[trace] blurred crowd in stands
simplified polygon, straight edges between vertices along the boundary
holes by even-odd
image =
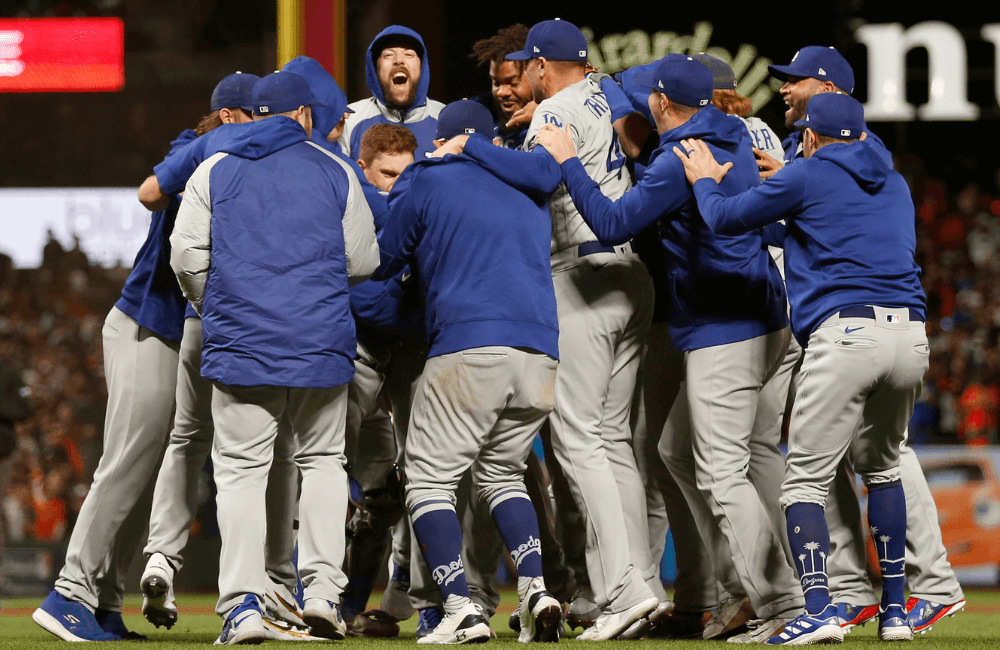
[[[78,246],[65,250],[56,240],[49,240],[39,269],[13,269],[8,257],[0,255],[0,376],[5,376],[0,414],[0,514],[7,545],[34,541],[59,542],[67,535],[89,486],[101,451],[101,434],[106,404],[101,333],[104,319],[117,298],[129,269],[119,267],[107,269],[91,264]],[[909,430],[913,444],[996,444],[1000,398],[1000,197],[970,183],[951,192],[942,181],[922,175],[920,162],[900,159],[897,164],[913,188],[917,230],[917,258],[924,271],[931,363]]]

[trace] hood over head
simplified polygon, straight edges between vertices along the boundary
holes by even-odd
[[[394,38],[403,38],[411,42],[421,59],[421,70],[414,102],[410,110],[426,104],[430,73],[426,47],[422,38],[418,33],[406,27],[399,25],[391,25],[378,34],[369,46],[367,51],[366,68],[366,83],[375,98],[384,106],[385,102],[385,97],[378,79],[375,63],[376,59],[384,48],[383,44]]]
[[[331,74],[315,59],[305,56],[297,56],[282,67],[282,71],[294,72],[305,78],[314,96],[328,106],[324,107],[313,106],[312,110],[313,128],[324,138],[334,129],[343,117],[345,112],[353,112],[347,108],[348,102],[347,97]]]
[[[291,118],[283,115],[274,115],[243,126],[220,150],[226,153],[245,159],[256,160],[293,145],[308,140],[305,130],[298,122]]]

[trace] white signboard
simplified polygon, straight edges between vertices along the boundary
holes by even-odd
[[[49,230],[65,250],[74,247],[74,236],[79,238],[81,248],[92,263],[108,267],[118,264],[127,267],[131,266],[148,233],[151,214],[137,201],[137,188],[48,188],[44,189],[0,189],[0,252],[12,257],[15,267],[31,268],[40,266]]]

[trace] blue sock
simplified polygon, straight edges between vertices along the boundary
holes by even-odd
[[[805,597],[805,611],[813,616],[821,613],[830,602],[826,561],[830,548],[829,532],[823,508],[819,504],[800,502],[789,506],[786,511],[787,531],[796,567]]]
[[[526,490],[522,487],[502,490],[491,497],[488,503],[494,521],[509,552],[519,578],[542,577],[542,563],[537,516]]]
[[[904,605],[905,601],[904,595],[906,583],[904,563],[906,539],[906,509],[904,492],[900,480],[887,483],[872,484],[867,486],[869,491],[868,514],[869,525],[880,563],[880,567],[883,580],[883,590],[881,602],[883,609],[891,604]]]
[[[448,602],[466,602],[470,596],[461,556],[462,536],[460,524],[453,504],[445,499],[429,499],[416,504],[410,512],[414,534],[426,562],[437,585],[447,609]]]

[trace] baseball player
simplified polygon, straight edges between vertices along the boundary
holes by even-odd
[[[473,52],[470,57],[476,59],[479,66],[487,65],[491,84],[491,91],[489,95],[496,119],[494,141],[507,148],[515,149],[522,147],[528,124],[507,125],[515,114],[533,101],[532,91],[524,74],[524,62],[506,60],[506,55],[523,49],[529,29],[525,26],[519,23],[500,30],[492,37],[478,41],[473,46]]]
[[[422,37],[411,29],[398,25],[391,25],[378,34],[369,46],[366,59],[366,81],[373,97],[351,103],[347,108],[354,113],[348,116],[343,133],[338,141],[345,155],[356,158],[364,132],[374,123],[390,123],[401,124],[413,132],[419,142],[415,158],[419,160],[432,150],[437,117],[444,104],[426,97],[430,75],[427,53]]]
[[[202,375],[213,382],[213,418],[217,426],[213,453],[223,547],[220,562],[220,597],[216,610],[225,620],[219,644],[256,643],[265,637],[260,610],[265,584],[263,568],[264,514],[262,510],[267,471],[279,421],[287,414],[296,443],[295,461],[302,474],[299,564],[305,599],[303,618],[316,636],[342,639],[346,631],[338,610],[340,594],[346,582],[342,570],[347,492],[343,453],[347,384],[353,376],[356,345],[347,292],[349,281],[363,281],[378,265],[372,215],[350,166],[308,141],[312,125],[309,105],[316,103],[305,79],[295,73],[279,71],[255,83],[252,96],[256,122],[244,128],[243,136],[201,164],[189,181],[172,239],[171,263],[188,298],[203,317]],[[273,234],[263,239],[255,235],[264,229]],[[268,265],[246,262],[267,259]]]
[[[722,157],[736,165],[738,173],[729,177],[724,191],[731,195],[759,184],[745,126],[710,105],[714,85],[710,70],[690,57],[672,53],[653,67],[636,73],[634,81],[652,90],[648,101],[661,141],[637,187],[615,202],[605,197],[584,173],[567,132],[552,125],[537,138],[561,164],[562,176],[582,215],[603,243],[623,242],[658,221],[673,295],[669,320],[673,342],[685,355],[685,379],[664,430],[689,427],[695,460],[694,475],[683,480],[668,459],[668,466],[681,486],[693,479],[727,540],[738,580],[758,615],[766,621],[747,642],[777,628],[802,608],[802,594],[757,490],[747,477],[748,442],[756,420],[759,391],[781,364],[789,337],[783,283],[757,232],[735,237],[712,237],[692,204],[690,191],[680,179],[684,169],[667,152],[667,146],[692,133],[700,133]]]
[[[729,169],[716,163],[704,144],[685,139],[674,152],[683,163],[707,223],[717,234],[737,233],[786,219],[786,273],[795,334],[805,351],[790,424],[788,464],[782,499],[790,539],[806,600],[806,611],[767,643],[796,645],[841,642],[844,633],[827,587],[826,559],[830,554],[830,540],[823,508],[838,465],[849,449],[869,491],[869,523],[879,557],[883,586],[879,617],[879,640],[912,640],[904,602],[905,581],[906,509],[899,467],[900,447],[930,355],[924,327],[924,296],[913,255],[916,247],[912,202],[905,180],[885,164],[875,148],[860,140],[865,128],[862,104],[844,93],[821,93],[808,100],[805,117],[794,125],[803,128],[804,159],[760,186],[736,197],[724,197],[716,183]]]
[[[908,504],[906,569],[911,597],[906,604],[914,631],[925,633],[936,621],[960,611],[965,605],[964,594],[947,558],[933,499],[913,448],[903,444],[900,450],[900,470]],[[829,562],[830,589],[838,606],[842,626],[847,630],[877,616],[876,597],[867,576],[864,537],[865,533],[849,454],[837,476],[826,511],[831,533],[831,547],[836,551]],[[854,73],[842,55],[832,47],[808,46],[801,49],[787,66],[771,65],[769,69],[773,75],[785,81],[780,93],[788,108],[785,114],[786,126],[790,128],[804,117],[806,103],[817,93],[836,91],[851,94],[854,86]],[[786,165],[801,160],[803,153],[802,135],[794,131],[784,142]],[[866,141],[892,169],[892,154],[865,124]],[[770,168],[780,168],[781,162],[771,161]],[[764,167],[768,167],[767,158],[762,158]]]
[[[558,352],[558,329],[552,280],[548,267],[549,220],[540,197],[531,198],[507,186],[465,156],[448,156],[417,162],[404,172],[390,195],[390,214],[379,236],[383,262],[376,277],[390,276],[412,262],[426,300],[429,357],[414,400],[406,451],[406,501],[415,535],[443,599],[445,617],[420,643],[462,643],[489,639],[490,625],[471,601],[461,557],[461,530],[454,506],[454,491],[462,474],[471,466],[480,497],[488,506],[517,570],[522,628],[520,641],[556,640],[561,613],[559,603],[545,590],[535,514],[522,481],[525,464],[535,433],[552,407]],[[437,135],[443,141],[459,133],[493,133],[492,117],[486,107],[466,100],[449,105],[441,112]],[[508,214],[523,216],[512,223]]]
[[[183,563],[182,550],[186,545],[190,526],[196,514],[198,485],[200,472],[211,449],[214,427],[211,416],[211,382],[201,377],[202,322],[190,303],[186,311],[178,374],[174,426],[156,482],[149,526],[149,538],[144,552],[148,559],[140,584],[144,596],[143,613],[154,626],[172,627],[178,616],[173,593],[173,579]],[[298,472],[292,459],[294,448],[290,436],[280,436],[276,443],[265,502],[269,522],[265,558],[265,569],[270,580],[265,597],[267,608],[264,624],[268,637],[278,640],[303,637],[301,612],[294,594],[298,575],[292,561],[294,549],[293,523],[297,498]],[[151,200],[150,191],[179,193],[198,165],[230,142],[240,131],[240,125],[251,122],[251,89],[257,79],[255,75],[236,73],[221,80],[213,92],[210,115],[199,126],[200,137],[159,164],[145,186],[145,200]]]
[[[587,526],[587,568],[595,598],[604,613],[579,638],[589,640],[608,640],[669,601],[651,565],[644,492],[630,444],[629,414],[641,349],[651,318],[652,284],[648,273],[628,242],[615,247],[599,243],[561,183],[558,165],[543,147],[536,147],[534,137],[545,124],[573,124],[575,138],[588,172],[610,198],[620,197],[629,187],[629,178],[610,118],[610,108],[597,83],[586,78],[587,41],[575,25],[556,19],[534,25],[528,35],[524,51],[507,56],[510,60],[526,60],[525,71],[537,105],[525,140],[528,151],[500,149],[481,136],[455,138],[455,151],[464,146],[467,153],[509,184],[536,192],[549,192],[552,221],[551,264],[560,322],[560,349],[565,351],[556,381],[556,402],[550,421],[554,454],[562,466]]]
[[[104,452],[70,538],[65,561],[54,588],[31,617],[42,627],[65,641],[102,641],[145,638],[127,630],[121,618],[124,583],[130,564],[141,543],[141,535],[149,515],[154,480],[171,426],[180,343],[183,331],[185,301],[169,267],[170,248],[167,239],[173,227],[180,199],[172,195],[162,198],[152,216],[148,235],[136,258],[120,298],[107,317],[103,330],[104,366],[109,395],[103,442]],[[197,136],[189,129],[170,145],[173,153]]]

